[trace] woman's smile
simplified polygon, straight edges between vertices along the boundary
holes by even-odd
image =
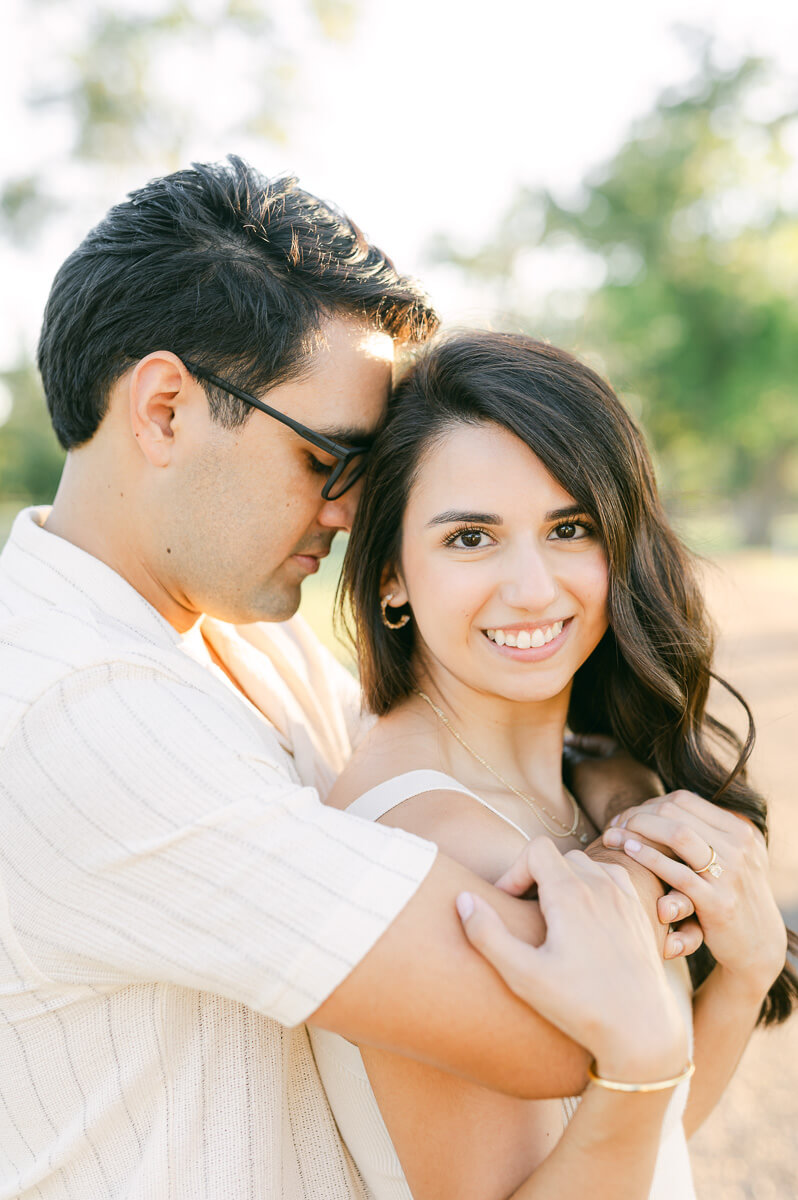
[[[595,648],[607,629],[607,563],[603,543],[593,520],[522,440],[504,428],[485,423],[456,425],[426,455],[408,500],[403,526],[401,570],[385,585],[397,604],[409,604],[417,638],[416,652],[430,681],[455,680],[479,692],[527,702],[566,702],[573,676]]]
[[[567,639],[574,618],[570,618],[526,624],[509,625],[482,630],[483,635],[490,644],[491,651],[520,662],[536,662],[554,656]]]

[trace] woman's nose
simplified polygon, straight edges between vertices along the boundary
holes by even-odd
[[[558,592],[557,582],[543,554],[536,548],[528,547],[512,557],[508,564],[508,573],[501,589],[502,600],[510,606],[533,613],[541,612],[557,598]]]

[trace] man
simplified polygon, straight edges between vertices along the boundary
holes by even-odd
[[[58,271],[46,311],[38,357],[53,425],[69,455],[52,511],[21,513],[2,556],[0,571],[0,884],[2,1194],[50,1197],[348,1197],[361,1189],[330,1116],[301,1023],[307,1018],[356,1040],[394,1048],[518,1095],[572,1094],[585,1084],[585,1054],[513,996],[462,935],[453,904],[462,889],[488,898],[514,932],[539,943],[543,927],[537,906],[502,896],[413,837],[325,808],[318,797],[345,760],[356,726],[356,697],[302,625],[262,626],[292,617],[302,584],[353,516],[363,458],[388,395],[395,343],[422,341],[437,323],[425,296],[342,216],[285,180],[266,181],[239,160],[221,167],[199,166],[153,182],[110,212]],[[459,1021],[437,1019],[435,1001],[458,996]]]

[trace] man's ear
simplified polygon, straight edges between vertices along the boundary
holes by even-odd
[[[155,467],[164,467],[170,463],[174,449],[174,423],[180,407],[199,386],[178,357],[169,351],[156,351],[142,358],[133,369],[129,378],[129,406],[131,429],[145,458]]]
[[[390,594],[392,598],[390,602],[391,607],[398,607],[409,603],[407,591],[398,571],[396,568],[386,568],[382,576],[380,590],[380,597]]]

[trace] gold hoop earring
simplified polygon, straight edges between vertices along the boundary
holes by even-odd
[[[387,609],[393,597],[393,593],[389,593],[382,598],[380,603],[382,624],[387,628],[393,630],[398,630],[408,624],[410,620],[410,614],[405,614],[395,622],[391,622],[388,618],[387,613]]]

